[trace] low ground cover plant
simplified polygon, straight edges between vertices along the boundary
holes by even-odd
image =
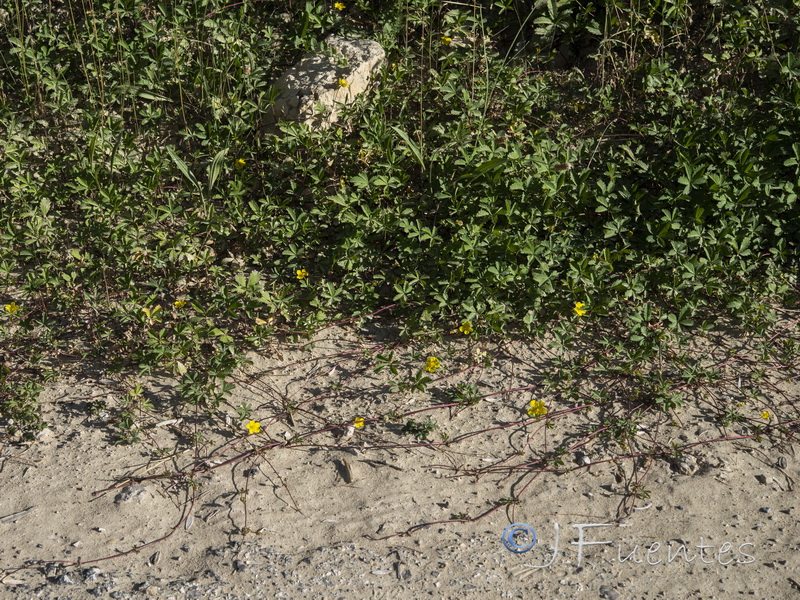
[[[230,377],[243,362],[244,351],[310,334],[329,323],[367,315],[390,305],[399,340],[440,340],[449,335],[538,339],[545,335],[557,356],[541,383],[567,397],[582,395],[576,374],[588,368],[620,383],[615,396],[597,389],[586,405],[620,400],[672,418],[686,401],[685,385],[716,385],[724,373],[687,356],[687,343],[723,328],[762,339],[761,361],[797,373],[798,216],[800,57],[797,4],[778,0],[685,3],[665,0],[640,6],[624,2],[486,2],[471,6],[439,0],[323,2],[109,2],[19,3],[0,11],[0,121],[3,133],[0,175],[0,419],[5,437],[33,437],[44,425],[37,397],[45,381],[67,371],[73,360],[118,372],[168,373],[178,378],[181,407],[213,422],[231,394]],[[285,122],[277,133],[263,132],[278,75],[307,52],[321,51],[329,33],[375,38],[387,51],[387,62],[373,90],[325,132]],[[137,421],[153,407],[133,388],[118,406],[117,441],[141,442]],[[382,413],[359,418],[396,420],[410,438],[424,444],[443,434],[441,416]],[[394,380],[396,393],[426,390],[442,362],[435,355],[415,357],[410,377]],[[764,405],[757,435],[771,431],[793,439],[797,414]],[[451,403],[465,410],[482,400],[473,381],[451,389]],[[714,406],[727,425],[751,418],[735,403]],[[631,438],[631,416],[603,425],[613,439]],[[546,418],[548,407],[535,397],[520,418]],[[239,406],[242,436],[261,418]],[[374,367],[401,369],[387,348]]]

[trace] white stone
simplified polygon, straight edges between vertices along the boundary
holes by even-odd
[[[374,41],[361,39],[351,40],[330,36],[326,41],[332,55],[320,54],[307,55],[302,61],[284,73],[273,86],[278,93],[272,108],[272,118],[268,124],[273,124],[279,121],[297,121],[305,123],[316,129],[325,129],[338,120],[341,107],[352,104],[358,96],[368,89],[373,76],[385,61],[385,53],[381,46]],[[339,85],[339,79],[346,81],[347,87]]]

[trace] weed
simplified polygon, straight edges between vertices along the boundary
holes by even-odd
[[[304,339],[330,322],[369,315],[390,305],[401,339],[477,338],[547,340],[552,358],[538,390],[579,411],[604,410],[599,428],[622,448],[634,443],[643,414],[678,423],[692,393],[726,396],[730,369],[686,354],[687,344],[722,328],[764,340],[749,383],[769,382],[774,364],[795,369],[800,350],[792,328],[774,329],[797,305],[800,151],[795,130],[800,84],[795,6],[770,0],[686,3],[495,2],[481,11],[460,3],[408,0],[401,11],[390,4],[359,2],[357,11],[322,2],[286,2],[284,19],[249,2],[219,8],[208,0],[137,8],[100,3],[88,12],[71,0],[65,3],[17,2],[5,19],[0,77],[0,348],[0,424],[7,435],[31,439],[45,426],[38,400],[44,383],[74,356],[97,367],[177,377],[174,412],[193,412],[198,446],[231,398],[231,378],[248,350],[281,340]],[[306,52],[328,52],[324,40],[331,33],[378,39],[388,58],[369,95],[343,110],[339,125],[323,132],[298,123],[279,123],[276,133],[263,133],[277,92],[271,84]],[[392,392],[424,391],[456,373],[454,355],[405,357],[382,347],[370,369],[393,375]],[[154,407],[136,385],[112,408],[93,402],[91,411],[117,410],[119,443],[140,442]],[[792,420],[753,391],[748,396],[755,412],[709,401],[717,419],[726,426],[770,413],[756,433],[793,435]],[[451,403],[480,408],[477,384],[459,382],[452,388]],[[529,416],[545,416],[548,434],[564,408],[537,398]],[[403,432],[424,442],[438,424],[407,419]],[[475,348],[468,369],[489,369],[505,358]],[[410,415],[394,405],[378,416],[364,415],[376,426],[403,421]],[[287,400],[279,411],[293,426],[304,402]],[[259,417],[259,405],[243,403],[234,409],[242,422]],[[547,464],[562,469],[565,448],[545,453]]]
[[[450,391],[452,401],[456,402],[462,406],[472,406],[480,402],[482,397],[479,391],[477,384],[470,382],[460,383]]]
[[[408,419],[403,429],[403,433],[406,434],[411,435],[420,441],[427,441],[428,437],[439,426],[430,417],[426,417],[424,421],[420,422],[416,421],[413,419]]]

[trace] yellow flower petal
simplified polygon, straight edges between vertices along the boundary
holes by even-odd
[[[547,414],[547,409],[544,402],[540,400],[531,400],[529,404],[527,411],[528,416],[536,418]]]
[[[430,373],[435,373],[441,366],[439,359],[435,357],[428,357],[424,366],[424,370]]]

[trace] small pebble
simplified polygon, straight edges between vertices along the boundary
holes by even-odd
[[[772,508],[770,507],[762,507],[758,510],[763,513],[768,514],[772,512]]]
[[[607,600],[617,600],[618,596],[615,590],[611,587],[607,585],[601,585],[599,589],[599,596]]]
[[[676,472],[682,475],[694,475],[700,469],[697,463],[697,459],[692,456],[686,455],[680,457],[672,462],[672,469]]]
[[[118,505],[122,503],[128,503],[135,499],[139,498],[144,493],[145,489],[141,484],[133,484],[125,487],[115,496],[114,503]]]
[[[411,572],[404,563],[398,561],[395,565],[396,575],[399,581],[409,581],[411,578]]]

